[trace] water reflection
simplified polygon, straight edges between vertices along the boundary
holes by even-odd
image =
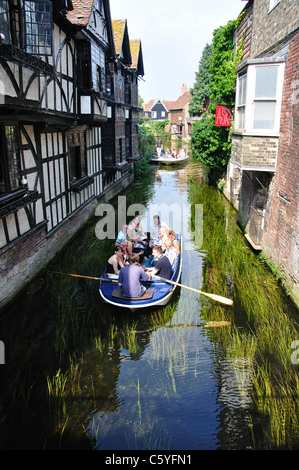
[[[183,288],[177,289],[169,305],[156,311],[132,313],[101,303],[96,281],[56,276],[49,271],[69,272],[92,276],[99,276],[113,247],[113,241],[101,241],[96,238],[94,230],[97,220],[92,220],[53,263],[51,267],[1,317],[1,335],[7,347],[7,367],[0,370],[1,380],[6,386],[0,397],[1,442],[4,448],[42,448],[149,449],[243,449],[252,447],[252,374],[255,343],[247,333],[248,324],[244,303],[235,295],[233,310]],[[148,181],[137,183],[126,191],[127,206],[136,202],[145,205],[164,203],[191,204],[204,203],[204,243],[200,250],[194,247],[191,234],[194,226],[192,218],[188,227],[191,243],[183,251],[181,283],[194,288],[229,296],[236,290],[236,276],[232,276],[233,257],[222,264],[222,255],[228,241],[233,241],[234,212],[223,203],[219,203],[219,196],[214,189],[206,186],[206,169],[191,161],[183,168],[159,169]],[[57,387],[65,379],[65,387],[52,394],[50,402],[46,378]],[[226,320],[229,326],[215,328],[205,328],[206,323],[212,320]]]
[[[148,324],[146,331],[138,331],[135,324],[130,336],[131,343],[127,340],[119,349],[117,376],[113,395],[120,406],[114,409],[98,406],[84,422],[85,431],[92,441],[95,449],[213,449],[220,448],[219,431],[222,427],[222,412],[228,404],[223,400],[225,393],[240,395],[239,377],[233,374],[222,373],[222,365],[217,361],[220,353],[218,345],[213,344],[203,328],[203,323],[201,314],[203,306],[210,306],[210,302],[182,288],[177,293],[175,301],[158,313],[156,327]],[[152,197],[147,204],[163,201],[170,204],[174,201],[184,204],[188,201],[187,184],[203,182],[204,172],[196,164],[188,168],[168,171],[159,169]],[[181,282],[196,289],[201,289],[205,253],[188,249],[183,252],[183,265]],[[238,415],[238,428],[243,428],[240,434],[244,435],[244,428]],[[225,392],[224,376],[227,380],[228,388]],[[247,393],[244,380],[242,394]],[[103,355],[102,362],[107,362],[107,355]],[[180,197],[176,193],[179,181]],[[235,434],[235,430],[231,428],[230,432]],[[117,337],[122,337],[121,331]]]

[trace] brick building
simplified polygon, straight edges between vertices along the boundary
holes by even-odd
[[[243,11],[243,17],[236,33],[236,43],[243,41],[244,52],[243,59],[237,70],[237,80],[234,128],[232,132],[232,151],[227,170],[227,186],[225,190],[227,196],[239,211],[240,222],[246,227],[246,237],[255,249],[264,251],[267,256],[284,270],[292,289],[294,297],[299,303],[299,119],[299,5],[297,0],[249,0]]]
[[[138,145],[138,76],[143,75],[142,50],[140,40],[130,41],[126,20],[112,21],[109,0],[1,0],[0,5],[0,190],[0,299],[1,305],[13,297],[61,248],[87,220],[103,196],[108,197],[130,183],[134,164],[139,158]]]

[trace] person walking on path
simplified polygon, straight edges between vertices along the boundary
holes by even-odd
[[[161,139],[157,142],[156,147],[158,159],[159,157],[160,159],[162,148],[163,147]]]

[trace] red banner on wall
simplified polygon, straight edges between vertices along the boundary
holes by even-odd
[[[215,125],[217,126],[230,127],[231,123],[232,107],[227,106],[223,106],[217,105],[216,108]]]

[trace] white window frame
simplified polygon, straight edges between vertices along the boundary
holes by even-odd
[[[235,113],[235,130],[240,131],[245,134],[258,135],[267,135],[271,136],[279,134],[280,122],[280,116],[282,96],[284,72],[284,62],[273,61],[271,62],[255,62],[248,65],[244,75],[244,70],[239,72],[237,79]],[[275,98],[262,97],[256,98],[255,94],[256,72],[259,67],[277,67],[277,73],[276,94]],[[275,111],[273,128],[254,128],[254,117],[255,105],[258,103],[275,103]],[[246,92],[245,103],[240,103],[239,100],[241,84],[246,74]],[[243,111],[244,117],[243,126],[240,125],[240,116]]]
[[[157,117],[157,111],[152,111],[151,113],[151,117],[152,119],[156,119]]]
[[[269,0],[269,10],[268,12],[272,11],[276,6],[277,5],[279,4],[281,0]]]

